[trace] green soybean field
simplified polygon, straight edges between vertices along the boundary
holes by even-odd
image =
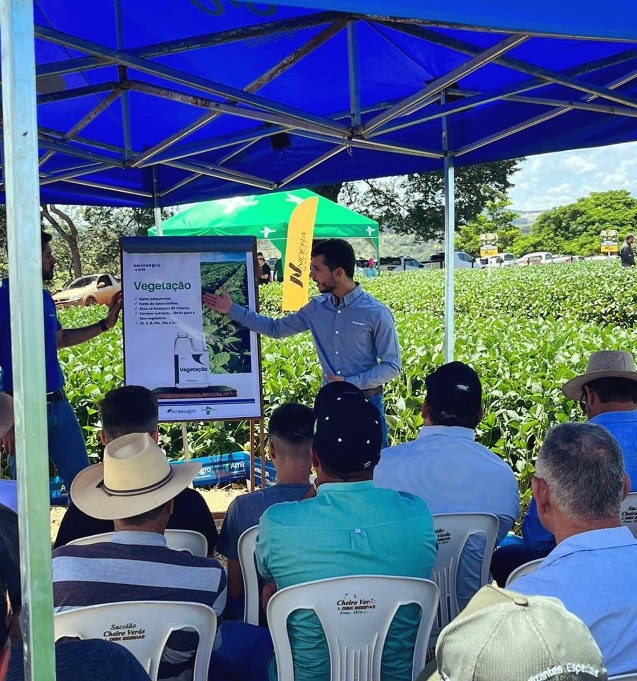
[[[633,329],[637,315],[637,273],[632,269],[621,269],[616,263],[600,261],[484,270],[458,270],[456,280],[456,358],[474,366],[483,381],[485,416],[478,429],[478,440],[509,462],[518,476],[521,491],[528,498],[534,460],[546,430],[554,423],[584,419],[578,405],[561,395],[560,385],[584,370],[589,353],[599,349],[633,349],[635,335]],[[385,401],[391,444],[413,439],[422,423],[420,411],[424,394],[424,377],[443,362],[443,271],[429,271],[393,273],[362,281],[366,289],[393,310],[401,346],[403,366],[400,375],[386,386]],[[60,352],[68,395],[84,428],[91,458],[97,461],[101,453],[97,404],[106,391],[123,384],[121,324],[116,329],[89,342]],[[309,332],[279,341],[262,337],[263,383],[266,419],[275,407],[291,399],[310,405],[321,383],[321,372]],[[201,456],[247,448],[248,423],[189,423],[189,444],[194,454]],[[61,309],[59,318],[64,326],[73,327],[93,322],[105,315],[102,307]],[[281,316],[281,287],[277,284],[259,287],[260,307],[264,314]],[[182,455],[180,424],[166,424],[161,427],[161,444],[173,458]]]

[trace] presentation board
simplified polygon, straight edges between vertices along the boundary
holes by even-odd
[[[127,237],[121,239],[124,342],[124,375],[126,385],[142,385],[153,391],[159,400],[159,421],[220,420],[242,418],[261,418],[262,412],[260,359],[257,335],[203,304],[203,293],[216,293],[223,285],[237,304],[256,311],[257,299],[255,268],[256,240],[252,237]]]

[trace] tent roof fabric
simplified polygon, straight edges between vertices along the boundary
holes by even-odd
[[[509,0],[459,0],[455,2],[403,0],[283,0],[273,4],[218,0],[63,0],[40,0],[34,5],[36,42],[41,188],[42,202],[148,206],[171,205],[359,179],[442,169],[444,152],[452,153],[458,166],[568,149],[637,140],[637,4],[632,0],[608,0],[601,6],[588,0],[513,2]]]
[[[163,236],[248,235],[270,240],[280,251],[284,252],[288,224],[293,211],[304,199],[315,197],[319,198],[314,229],[314,238],[340,237],[345,238],[366,238],[377,246],[379,237],[378,223],[345,207],[305,189],[295,191],[231,198],[199,203],[175,215],[162,224]],[[156,229],[152,228],[148,234],[156,236]]]

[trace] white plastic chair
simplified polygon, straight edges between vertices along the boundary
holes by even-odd
[[[119,643],[129,650],[146,670],[152,680],[156,680],[162,652],[172,631],[188,628],[195,630],[200,637],[194,664],[193,681],[206,681],[208,677],[208,667],[217,625],[215,612],[207,605],[189,602],[131,601],[96,605],[69,610],[54,614],[55,640],[66,637],[85,639],[94,638]]]
[[[506,581],[505,588],[508,588],[511,583],[520,577],[530,574],[534,573],[537,569],[544,559],[542,558],[540,559],[532,560],[518,567],[512,571]]]
[[[259,584],[255,558],[256,539],[258,534],[258,526],[253,526],[242,533],[238,542],[238,554],[242,574],[244,590],[244,622],[255,625],[259,624],[260,605],[259,600]]]
[[[187,552],[195,556],[206,557],[208,554],[208,543],[206,538],[200,533],[195,531],[179,529],[167,529],[164,533],[168,548],[175,550]],[[66,545],[88,545],[97,543],[108,542],[114,533],[108,532],[79,538],[71,541]]]
[[[486,538],[481,570],[480,587],[488,582],[491,557],[497,540],[499,525],[498,519],[494,514],[474,513],[460,513],[456,514],[438,514],[433,516],[435,533],[438,541],[438,553],[433,569],[431,579],[438,586],[440,593],[440,603],[432,634],[432,645],[440,632],[460,611],[457,596],[457,571],[460,557],[468,539],[475,534],[483,534]]]
[[[620,514],[620,520],[621,524],[627,526],[635,537],[637,537],[637,492],[632,492],[627,495],[626,499],[622,502]]]
[[[384,644],[391,623],[399,607],[403,605],[418,604],[422,611],[413,657],[412,680],[416,678],[424,667],[429,635],[438,603],[438,587],[429,580],[404,577],[363,575],[320,580],[285,588],[275,593],[267,605],[267,617],[275,651],[279,681],[294,681],[293,659],[287,631],[287,621],[290,614],[299,609],[313,610],[321,623],[328,643],[332,681],[380,681],[381,661]]]

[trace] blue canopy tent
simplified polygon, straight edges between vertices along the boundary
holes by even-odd
[[[28,678],[53,679],[50,560],[47,542],[37,540],[48,533],[48,504],[38,207],[39,201],[152,207],[348,180],[445,168],[447,262],[453,250],[453,168],[457,166],[558,150],[617,143],[637,139],[637,4],[632,0],[608,0],[601,6],[588,0],[513,2],[509,0],[429,0],[284,0],[271,4],[218,0],[37,0],[0,0],[3,126],[3,190],[6,195],[11,276],[16,284],[11,291],[22,546],[28,649],[32,665]],[[453,356],[453,268],[446,274],[446,356]]]

